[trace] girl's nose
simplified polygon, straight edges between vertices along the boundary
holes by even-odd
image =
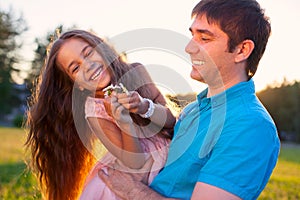
[[[86,72],[88,72],[96,67],[96,64],[93,62],[87,59],[84,59],[82,63],[82,69]]]

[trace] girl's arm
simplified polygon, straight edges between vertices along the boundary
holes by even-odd
[[[139,93],[137,92],[133,93],[133,95],[129,97],[130,98],[130,103],[126,105],[126,100],[121,102],[130,112],[142,115],[148,111],[150,105],[148,101],[145,100],[145,98],[152,100],[154,104],[154,111],[150,118],[152,122],[162,128],[167,128],[171,129],[175,126],[176,119],[170,110],[167,106],[167,102],[162,94],[156,86],[145,67],[141,64],[137,63],[133,63],[134,69],[132,72],[132,77],[135,77],[135,81],[139,83],[137,84],[141,87],[138,89]],[[142,91],[147,91],[146,93],[142,94]],[[127,98],[124,95],[123,98]],[[132,92],[129,93],[132,94]]]
[[[155,85],[156,84],[152,83],[147,85],[146,85],[151,92],[150,91],[151,96],[148,98],[150,99],[154,102],[154,111],[150,118],[151,121],[158,125],[162,127],[169,128],[173,128],[175,124],[176,120],[176,119],[168,107],[166,101],[164,97]],[[148,110],[149,106],[150,106],[148,101],[145,102],[144,98],[141,105],[144,109],[143,112],[137,114],[145,114]],[[155,103],[156,102],[162,102],[160,103]],[[161,120],[164,119],[166,120]]]
[[[127,128],[121,130],[116,124],[111,121],[104,119],[93,117],[88,117],[88,121],[91,128],[96,135],[101,141],[108,151],[114,155],[117,158],[122,161],[122,163],[130,168],[135,169],[139,169],[144,165],[145,161],[145,155],[139,141],[137,137],[135,137],[137,133],[136,134],[137,129],[134,127],[133,123],[129,124]]]

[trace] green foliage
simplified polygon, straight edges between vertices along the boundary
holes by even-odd
[[[35,50],[34,59],[31,64],[31,69],[30,73],[29,73],[26,81],[29,88],[32,89],[32,88],[37,80],[36,79],[38,76],[40,72],[46,61],[47,52],[49,51],[49,47],[53,41],[57,38],[57,34],[55,34],[52,32],[48,32],[45,37],[37,38],[35,38],[35,42],[37,47]],[[58,34],[58,32],[62,32],[63,27],[64,26],[60,25],[55,29]]]
[[[0,190],[0,199],[15,199],[13,200],[22,199],[41,199],[41,195],[37,187],[37,182],[35,178],[30,171],[27,170],[25,165],[23,161],[18,163],[4,164],[0,164],[0,181],[1,185]]]
[[[0,142],[1,140],[0,148],[0,152],[2,152],[0,159],[0,199],[8,200],[13,199],[37,199],[41,196],[37,188],[37,183],[35,178],[32,173],[28,171],[25,163],[25,152],[24,150],[25,134],[24,130],[17,128],[6,128],[0,127]]]
[[[21,40],[17,37],[20,37],[23,32],[26,31],[26,24],[21,17],[15,18],[12,12],[5,12],[0,9],[0,91],[1,95],[0,102],[0,108],[1,112],[0,114],[0,118],[9,113],[13,107],[20,105],[20,101],[17,96],[13,86],[14,82],[13,75],[17,77],[21,69],[16,66],[20,62],[20,57],[18,53],[22,45]]]
[[[15,116],[15,117],[13,121],[14,128],[15,127],[21,128],[23,124],[24,118],[24,116],[22,115],[19,115]]]
[[[261,200],[265,200],[284,199],[295,200],[300,199],[300,155],[300,147],[295,145],[287,145],[283,144],[280,153],[278,162],[270,179],[265,189],[262,193],[259,198]]]
[[[293,85],[284,83],[278,88],[268,88],[265,90],[258,93],[258,96],[262,102],[268,110],[273,118],[280,133],[288,133],[296,135],[295,141],[299,143],[300,141],[300,82],[295,82]]]
[[[31,199],[41,199],[41,195],[37,187],[37,183],[36,179],[31,172],[27,169],[24,158],[26,158],[24,149],[25,135],[24,130],[17,128],[6,128],[0,127],[0,138],[1,142],[0,147],[0,152],[2,152],[0,159],[0,199],[6,200]]]

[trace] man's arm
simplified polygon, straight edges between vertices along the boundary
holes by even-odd
[[[139,199],[147,200],[151,200],[155,199],[157,200],[172,199],[164,197],[143,183],[142,183],[141,179],[142,177],[138,174],[131,174],[112,169],[113,168],[108,168],[107,173],[101,170],[98,173],[99,176],[104,182],[116,195],[122,199],[133,200],[141,200]]]
[[[122,199],[134,200],[138,200],[142,199],[146,200],[150,200],[157,199],[155,200],[174,199],[172,198],[168,198],[161,195],[140,181],[142,177],[137,174],[135,175],[122,172],[109,168],[106,174],[103,170],[99,171],[98,175],[113,192]],[[198,199],[205,200],[220,200],[218,199],[227,200],[242,200],[237,196],[217,187],[201,182],[197,182],[192,195],[191,199],[194,200]]]
[[[205,183],[199,182],[197,182],[192,195],[191,199],[194,200],[198,199],[205,200],[220,200],[218,199],[227,200],[241,200],[241,198],[240,198],[235,195],[217,187]]]

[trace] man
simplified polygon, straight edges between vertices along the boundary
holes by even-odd
[[[201,0],[192,11],[193,22],[190,28],[192,39],[186,47],[186,52],[190,54],[193,67],[190,75],[193,79],[207,84],[208,88],[197,96],[197,100],[186,107],[182,112],[175,127],[173,140],[170,146],[168,159],[164,168],[153,181],[149,187],[140,182],[132,176],[115,170],[109,170],[107,175],[100,171],[99,175],[116,194],[125,199],[163,199],[167,197],[171,198],[186,199],[256,199],[264,188],[275,166],[278,156],[280,145],[275,125],[269,114],[261,104],[255,94],[254,84],[252,78],[256,71],[259,62],[264,52],[271,30],[269,23],[258,3],[254,0]]]

